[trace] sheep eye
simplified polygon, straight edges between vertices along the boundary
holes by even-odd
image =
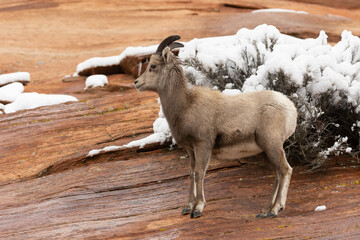
[[[150,67],[151,69],[155,69],[156,67],[156,65],[152,64]]]

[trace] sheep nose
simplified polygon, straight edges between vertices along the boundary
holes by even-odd
[[[138,82],[137,78],[134,83],[136,85]]]

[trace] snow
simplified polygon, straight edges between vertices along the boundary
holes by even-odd
[[[142,139],[133,141],[125,145],[119,146],[109,146],[102,149],[94,149],[90,151],[89,152],[87,156],[91,157],[98,154],[105,152],[113,151],[118,150],[129,148],[137,147],[142,148],[149,144],[155,143],[159,143],[161,144],[165,143],[165,141],[171,140],[171,133],[167,122],[165,118],[163,117],[158,117],[160,118],[156,119],[153,125],[154,134],[152,134]]]
[[[31,109],[43,106],[47,106],[57,104],[73,101],[78,101],[75,97],[67,95],[44,94],[39,94],[34,92],[32,93],[23,93],[18,96],[14,102],[9,104],[5,105],[5,112],[8,113],[12,113],[20,110]]]
[[[102,149],[94,149],[90,151],[89,152],[87,156],[93,157],[92,156],[100,154],[102,152],[106,152],[118,150],[124,148],[124,146],[110,146],[106,147]]]
[[[200,86],[209,86],[206,76],[200,72],[195,69],[194,67],[190,66],[184,66],[184,69],[187,75],[187,78],[190,79],[195,79],[195,85]]]
[[[298,11],[286,9],[274,8],[270,9],[261,9],[252,11],[252,13],[261,13],[272,12],[289,13],[306,14],[308,14],[308,12],[302,11]]]
[[[108,80],[106,75],[96,74],[98,75],[92,75],[88,77],[87,77],[85,85],[85,90],[89,88],[99,87],[103,87],[108,84]]]
[[[1,86],[14,82],[20,82],[18,81],[25,82],[30,82],[30,74],[27,72],[16,72],[18,73],[14,73],[2,74],[0,76],[0,86]]]
[[[76,73],[73,75],[76,76],[82,71],[89,68],[105,66],[118,65],[122,59],[123,59],[127,56],[134,56],[151,54],[155,52],[157,48],[158,45],[152,45],[154,46],[144,47],[129,47],[124,50],[121,54],[117,56],[103,57],[95,57],[87,60],[77,65]]]
[[[351,153],[352,149],[351,147],[347,147],[345,150],[346,153]]]
[[[349,153],[349,149],[351,153],[351,151],[352,149],[348,147],[345,147],[348,140],[348,137],[344,137],[338,136],[337,135],[336,140],[333,145],[325,150],[321,151],[319,154],[319,156],[326,158],[331,154],[334,154],[338,156],[338,155],[343,153],[344,152]]]
[[[322,206],[317,206],[315,209],[315,211],[322,211],[326,210],[326,206],[324,205],[320,205]]]
[[[13,113],[20,110],[31,109],[39,107],[57,104],[72,101],[78,101],[75,97],[64,95],[41,94],[35,93],[23,93],[24,87],[22,83],[30,82],[30,74],[27,72],[19,72],[15,73],[4,74],[0,75],[0,85],[6,85],[0,88],[0,102],[7,103],[6,105],[0,104],[0,114],[3,114],[2,110],[6,113]]]
[[[24,87],[21,83],[17,82],[13,82],[0,88],[0,101],[2,102],[9,103],[14,102],[19,95],[24,91]]]
[[[4,113],[3,112],[5,108],[5,107],[1,102],[0,105],[0,115]]]
[[[234,86],[234,84],[232,83],[227,83],[225,86],[226,89],[232,89]]]
[[[225,95],[231,96],[236,95],[241,93],[242,92],[238,89],[226,89],[221,92]]]
[[[217,72],[219,66],[224,66],[231,75],[232,69],[238,69],[250,72],[250,76],[246,79],[242,89],[243,92],[264,90],[270,83],[268,78],[273,78],[272,84],[276,84],[276,74],[281,71],[288,77],[289,84],[299,87],[304,85],[304,74],[314,79],[300,91],[309,92],[314,99],[326,92],[335,91],[333,100],[335,105],[339,100],[339,93],[347,95],[349,103],[356,107],[355,112],[360,113],[360,39],[347,30],[343,31],[341,41],[334,46],[327,44],[327,34],[321,30],[317,39],[300,39],[281,34],[275,27],[264,24],[258,26],[252,30],[242,28],[234,35],[221,37],[198,39],[194,39],[185,44],[184,48],[180,49],[179,55],[180,59],[186,62],[196,58],[205,70],[209,72]],[[203,73],[198,71],[191,66],[184,66],[185,73],[194,76],[196,85],[208,85],[209,81]],[[259,66],[254,66],[261,62]]]

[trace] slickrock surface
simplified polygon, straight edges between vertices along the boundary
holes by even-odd
[[[212,161],[205,182],[207,206],[202,217],[195,220],[179,215],[188,191],[188,158],[182,149],[169,150],[168,146],[152,145],[141,151],[130,149],[103,154],[90,158],[85,156],[92,149],[124,144],[152,133],[152,123],[157,117],[159,109],[156,93],[139,93],[131,86],[135,78],[124,74],[110,75],[108,87],[85,90],[85,77],[79,77],[67,82],[62,81],[64,76],[75,72],[77,64],[89,58],[119,55],[127,46],[146,46],[156,44],[166,36],[177,33],[186,41],[196,38],[234,34],[242,27],[252,28],[263,23],[275,25],[281,32],[299,37],[317,37],[321,29],[325,30],[331,43],[338,41],[343,30],[350,30],[356,35],[360,35],[360,7],[358,1],[326,1],[322,0],[284,1],[205,1],[159,1],[155,0],[131,1],[15,1],[5,0],[0,2],[0,73],[21,71],[30,72],[32,81],[25,87],[25,92],[69,94],[78,98],[78,102],[38,108],[0,116],[0,239],[229,239],[360,239],[360,164],[354,160],[341,158],[333,159],[319,172],[309,172],[303,167],[296,167],[289,191],[287,209],[274,219],[254,219],[269,195],[274,178],[259,159],[231,161]],[[283,8],[308,12],[309,14],[275,13],[250,13],[261,8]],[[313,211],[318,205],[326,205],[327,209],[321,212]]]

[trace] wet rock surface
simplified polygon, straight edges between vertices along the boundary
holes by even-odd
[[[118,74],[108,76],[109,86],[85,90],[85,77],[62,78],[75,72],[77,64],[89,58],[119,55],[127,46],[146,46],[156,44],[166,36],[176,33],[185,41],[195,38],[234,34],[242,27],[252,28],[263,23],[275,25],[281,32],[299,37],[316,37],[322,29],[329,35],[329,42],[337,42],[343,29],[351,30],[356,35],[360,34],[360,13],[357,1],[348,1],[340,8],[335,1],[313,1],[199,1],[145,1],[141,2],[57,1],[50,3],[43,1],[2,1],[0,8],[1,17],[0,26],[0,67],[2,72],[30,71],[32,80],[25,88],[25,92],[68,94],[77,97],[80,101],[18,112],[0,116],[0,239],[82,239],[86,238],[105,239],[231,239],[271,239],[355,239],[360,238],[360,174],[359,163],[351,159],[338,158],[330,160],[320,172],[309,172],[303,167],[295,167],[286,209],[275,219],[255,219],[270,193],[274,177],[258,159],[231,161],[212,161],[205,182],[207,205],[201,218],[195,219],[180,214],[188,192],[188,158],[182,149],[169,150],[168,145],[153,145],[141,150],[129,149],[101,154],[92,158],[86,156],[90,150],[113,145],[122,145],[151,134],[153,121],[157,118],[159,109],[156,93],[137,93],[132,84],[138,70],[137,62],[143,59],[127,59],[125,67],[130,75]],[[306,11],[310,14],[272,13],[251,13],[254,9],[281,8]],[[319,212],[313,211],[318,205],[326,205],[327,210]],[[123,73],[119,68],[114,67],[111,73]]]

